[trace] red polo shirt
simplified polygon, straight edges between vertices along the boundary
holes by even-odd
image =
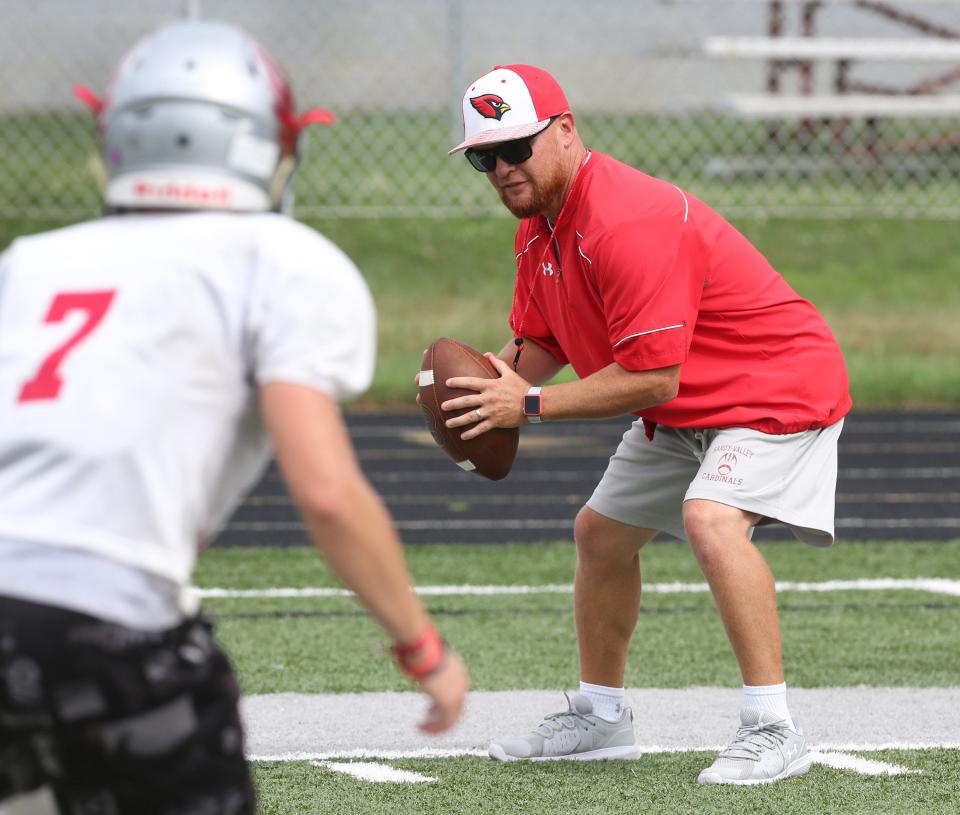
[[[605,155],[593,152],[582,165],[553,231],[543,216],[521,221],[516,236],[518,274],[510,323],[515,333],[541,345],[584,378],[615,361],[627,370],[642,371],[680,364],[680,388],[675,399],[637,414],[665,426],[711,428],[740,426],[778,435],[831,425],[851,409],[847,375],[841,352],[825,321],[811,303],[797,295],[754,246],[716,212],[676,186],[644,174]]]

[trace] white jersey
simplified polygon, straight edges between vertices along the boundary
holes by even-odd
[[[371,381],[375,352],[375,320],[371,296],[357,269],[341,250],[311,229],[281,215],[204,213],[116,216],[17,240],[0,259],[0,539],[66,547],[103,557],[187,586],[199,546],[213,535],[265,469],[271,450],[257,410],[257,385],[272,381],[300,382],[339,400],[363,392]]]

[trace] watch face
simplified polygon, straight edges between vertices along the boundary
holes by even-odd
[[[540,395],[526,395],[524,398],[524,402],[523,407],[525,415],[539,415],[541,411],[541,399]]]

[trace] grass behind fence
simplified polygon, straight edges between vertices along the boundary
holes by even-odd
[[[960,254],[956,250],[956,222],[862,220],[844,221],[783,220],[736,222],[803,296],[813,300],[826,316],[844,350],[851,375],[854,397],[860,405],[960,404],[960,269]],[[512,234],[515,222],[511,219],[461,220],[313,221],[355,257],[371,283],[380,310],[381,343],[376,384],[370,400],[413,399],[411,376],[418,368],[421,350],[436,336],[455,336],[483,349],[498,350],[510,336],[506,319],[512,300],[514,269]]]
[[[814,301],[828,319],[844,351],[850,372],[854,397],[860,407],[886,405],[960,405],[960,263],[956,222],[873,220],[833,221],[779,219],[736,222],[802,295]],[[457,219],[391,219],[317,219],[309,222],[329,236],[353,257],[370,284],[378,306],[380,339],[376,379],[364,403],[413,406],[413,375],[419,368],[422,349],[436,336],[454,336],[485,350],[498,350],[510,336],[506,320],[511,305],[514,270],[512,234],[515,222],[509,218]],[[49,221],[0,221],[0,246],[4,246],[17,235],[53,226]]]
[[[483,176],[469,169],[461,157],[446,157],[451,128],[449,115],[434,110],[418,113],[345,111],[336,128],[316,128],[297,182],[298,213],[345,248],[366,275],[379,306],[380,348],[377,376],[366,402],[410,405],[422,349],[436,336],[452,335],[484,349],[497,350],[509,336],[505,319],[511,303],[514,269],[512,237],[513,226]],[[850,220],[740,218],[736,223],[802,295],[812,299],[826,316],[845,351],[858,405],[960,404],[960,254],[957,250],[958,222],[867,218]],[[770,143],[765,125],[705,114],[632,116],[591,114],[579,120],[587,142],[643,169],[689,187],[691,192],[724,212],[773,211],[789,202],[847,215],[864,208],[901,214],[957,207],[957,174],[947,169],[960,157],[958,149],[909,156],[943,172],[894,171],[910,136],[934,137],[945,124],[889,122],[882,126],[887,170],[853,172],[841,162],[832,172],[805,174],[801,169],[811,156],[836,157],[836,146],[824,131],[804,139],[788,139],[782,148]],[[96,214],[98,200],[93,172],[93,123],[82,111],[0,116],[0,240],[1,248],[17,235]],[[775,158],[797,161],[795,172],[727,179],[706,174],[703,162],[717,156]],[[317,213],[387,213],[414,210],[435,214],[459,207],[501,216],[476,218],[388,217],[358,219],[317,217]]]

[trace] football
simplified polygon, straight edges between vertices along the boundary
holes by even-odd
[[[494,480],[502,479],[510,472],[516,453],[519,439],[519,428],[496,428],[468,441],[459,438],[470,427],[446,428],[445,420],[471,412],[474,408],[468,408],[455,411],[444,411],[439,406],[449,399],[474,393],[466,389],[448,388],[445,383],[448,378],[459,376],[493,379],[500,376],[492,364],[479,352],[470,346],[450,338],[440,338],[431,343],[424,353],[419,379],[420,405],[432,436],[439,446],[462,468]]]

